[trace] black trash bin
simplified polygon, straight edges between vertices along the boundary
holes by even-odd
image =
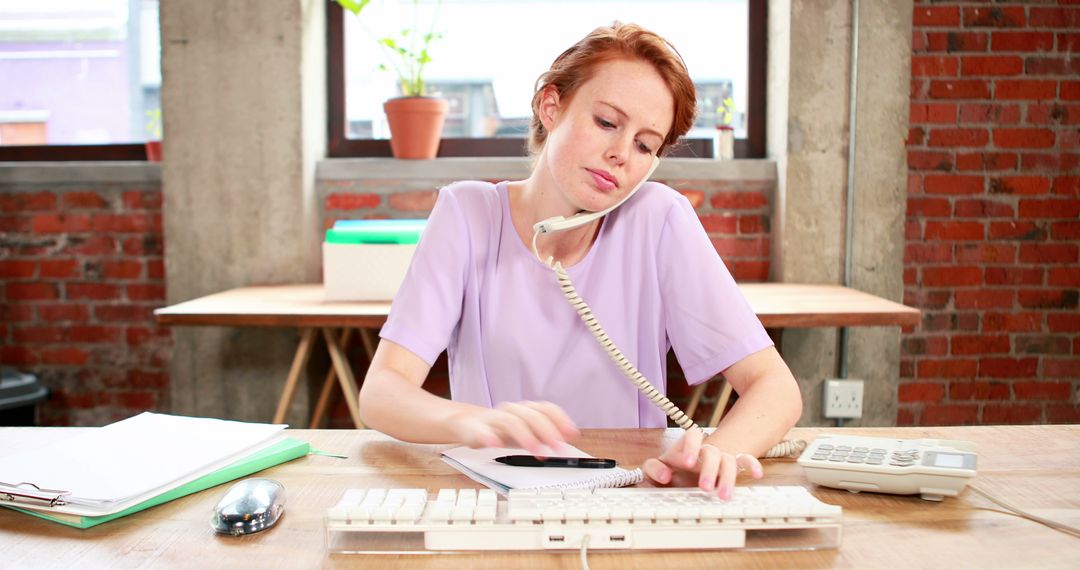
[[[31,374],[21,373],[11,368],[3,368],[0,372],[0,426],[37,426],[37,404],[45,400],[48,396],[48,389],[39,383],[37,377]]]

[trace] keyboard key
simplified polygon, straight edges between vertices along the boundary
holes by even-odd
[[[456,522],[472,521],[473,517],[474,509],[473,505],[463,505],[459,504],[452,508],[450,515],[450,520]]]
[[[511,508],[508,513],[508,518],[512,521],[527,521],[529,522],[542,520],[541,510],[535,507],[522,505]]]
[[[611,516],[609,507],[605,505],[606,506],[591,506],[587,508],[587,520],[592,523],[600,523],[609,521]]]
[[[370,521],[370,510],[361,506],[347,508],[347,517],[354,523]]]
[[[431,504],[427,511],[427,518],[435,522],[447,522],[450,518],[451,511],[453,506],[447,502],[440,499],[439,501]]]
[[[655,510],[652,506],[646,505],[638,505],[633,508],[632,516],[634,522],[645,521],[652,521],[655,515]]]
[[[567,522],[576,521],[585,521],[587,517],[587,511],[584,507],[575,505],[567,508],[564,513],[564,517]]]
[[[495,505],[483,505],[476,508],[474,512],[474,520],[479,523],[490,523],[495,521],[496,519],[497,510]]]
[[[492,489],[483,489],[478,492],[477,499],[477,504],[482,506],[493,505],[497,505],[497,495]]]
[[[477,497],[476,489],[463,489],[459,491],[456,504],[459,506],[465,506],[472,507],[476,505]]]
[[[410,505],[406,504],[397,510],[394,515],[393,520],[398,523],[413,523],[420,519],[424,508],[420,505]]]
[[[376,507],[381,505],[386,495],[386,489],[369,489],[365,495],[360,505],[369,509]]]
[[[395,509],[387,505],[382,505],[374,507],[371,511],[370,518],[373,522],[387,522],[393,520]]]
[[[563,509],[555,506],[550,506],[543,509],[541,513],[543,522],[561,522],[564,520],[563,515]]]
[[[673,520],[677,518],[678,509],[675,505],[665,504],[667,505],[662,505],[656,508],[655,517],[658,520]]]

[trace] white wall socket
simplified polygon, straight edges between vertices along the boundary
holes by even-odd
[[[823,414],[825,418],[861,418],[863,405],[864,384],[863,380],[855,379],[825,379],[823,387]]]

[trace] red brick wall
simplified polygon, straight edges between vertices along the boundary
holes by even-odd
[[[771,199],[775,182],[770,180],[661,180],[682,192],[695,208],[716,249],[724,259],[735,278],[741,282],[758,282],[767,280],[769,271]],[[437,183],[421,180],[380,180],[345,180],[323,181],[322,194],[323,228],[329,228],[337,219],[399,218],[426,218],[435,202],[438,187],[449,182]]]
[[[51,398],[38,407],[40,425],[100,425],[150,409],[168,410],[167,361],[172,343],[169,331],[155,326],[151,311],[165,303],[160,189],[102,185],[58,189],[23,185],[0,191],[0,364],[36,374],[51,391]]]
[[[918,2],[914,11],[908,194],[904,278],[906,303],[924,310],[923,324],[903,334],[898,424],[911,425],[1080,422],[1080,314],[1078,310],[1080,230],[1080,55],[1080,1],[1054,2]]]

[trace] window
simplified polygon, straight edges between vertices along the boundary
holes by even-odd
[[[0,77],[4,78],[0,96],[0,160],[37,159],[144,159],[144,141],[159,137],[160,97],[160,43],[157,0],[0,0]]]
[[[564,49],[596,27],[615,21],[640,23],[666,37],[680,50],[698,88],[698,118],[680,151],[683,156],[712,157],[712,140],[716,124],[728,124],[735,128],[737,157],[764,157],[765,2],[748,0],[634,0],[591,2],[563,0],[447,0],[419,0],[419,23],[435,21],[434,31],[443,34],[430,45],[431,61],[426,68],[429,91],[448,99],[450,107],[439,156],[523,155],[531,114],[530,103],[535,80]],[[378,70],[384,61],[377,40],[411,24],[414,2],[389,0],[369,4],[358,18],[331,1],[329,17],[328,61],[331,156],[391,156],[382,101],[400,95],[394,73]]]

